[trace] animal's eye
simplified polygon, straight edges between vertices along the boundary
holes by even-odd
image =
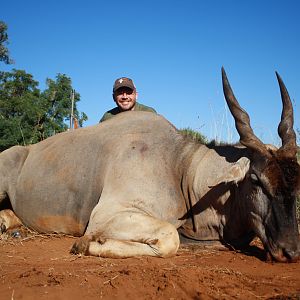
[[[251,173],[250,177],[252,182],[255,184],[258,184],[259,181],[257,175],[255,173]]]
[[[251,173],[250,176],[250,177],[252,184],[256,186],[257,187],[265,188],[264,187],[264,186],[260,179],[259,178],[255,173]]]

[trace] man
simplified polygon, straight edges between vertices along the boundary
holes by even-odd
[[[110,110],[105,113],[100,120],[100,122],[107,120],[120,113],[126,111],[134,110],[137,111],[146,111],[156,113],[156,111],[152,108],[144,105],[137,102],[138,92],[137,94],[136,88],[133,82],[130,78],[122,77],[115,81],[113,88],[113,98],[115,103],[118,106]]]

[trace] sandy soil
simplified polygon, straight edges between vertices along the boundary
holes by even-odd
[[[82,257],[69,254],[70,249],[75,239],[71,237],[50,235],[34,235],[23,238],[12,238],[7,235],[2,235],[0,239],[0,299],[120,299],[300,299],[300,262],[289,264],[273,263],[264,261],[265,255],[257,241],[244,253],[227,249],[223,247],[217,247],[198,245],[182,245],[175,257],[165,259],[145,257],[122,259],[108,259],[92,257]]]

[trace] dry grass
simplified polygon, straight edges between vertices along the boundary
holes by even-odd
[[[0,246],[2,242],[7,244],[7,243],[15,245],[29,240],[38,239],[50,239],[64,237],[70,237],[75,239],[76,238],[70,235],[53,233],[44,233],[42,234],[28,228],[24,226],[23,226],[17,229],[9,230],[6,232],[0,235]],[[13,235],[17,232],[18,236]]]
[[[296,214],[299,226],[300,228],[300,195],[298,195],[296,202]],[[300,148],[298,148],[297,157],[298,162],[300,165]]]

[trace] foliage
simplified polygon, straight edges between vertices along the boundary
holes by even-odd
[[[9,55],[9,52],[6,46],[8,43],[7,25],[2,21],[0,21],[0,61],[2,61],[7,64],[12,64],[13,62]]]
[[[72,89],[71,80],[66,75],[58,74],[55,80],[47,79],[47,84],[48,88],[42,92],[38,89],[38,82],[33,79],[33,76],[22,70],[14,70],[11,72],[0,72],[0,152],[14,145],[26,145],[38,142],[56,133],[64,131],[67,129],[66,121],[70,118],[71,103],[70,96]],[[83,121],[87,120],[87,116],[77,110],[76,103],[80,100],[80,96],[77,92],[75,95],[74,113],[82,127]]]
[[[200,142],[202,144],[206,144],[208,141],[206,137],[202,134],[201,133],[190,128],[184,128],[179,130],[184,136],[188,136],[189,137],[193,140]]]

